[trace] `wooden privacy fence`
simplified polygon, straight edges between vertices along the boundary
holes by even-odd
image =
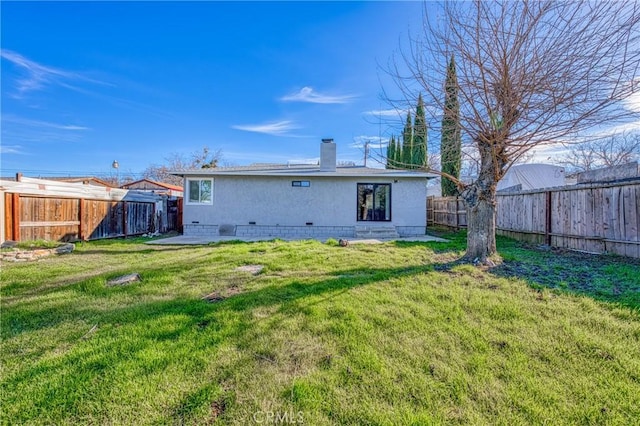
[[[5,193],[5,238],[10,240],[25,241],[41,239],[54,241],[79,239],[86,240],[136,235],[154,232],[155,203],[137,202],[35,197],[13,193]]]
[[[521,240],[547,244],[551,246],[597,253],[612,253],[625,256],[640,258],[640,180],[636,179],[623,182],[581,185],[518,192],[498,193],[497,200],[496,225],[498,234]],[[465,227],[467,222],[465,206],[461,199],[453,197],[428,197],[427,212],[428,223],[458,228]]]
[[[427,225],[442,225],[458,229],[467,226],[465,205],[462,199],[457,197],[434,197],[432,196],[427,198]]]
[[[0,217],[4,223],[0,228],[3,233],[3,240],[25,241],[38,239],[51,240],[87,240],[138,235],[155,232],[164,232],[177,229],[181,221],[181,199],[176,200],[163,196],[146,192],[71,183],[65,183],[27,178],[14,182],[0,180],[0,202],[3,206],[4,214]]]

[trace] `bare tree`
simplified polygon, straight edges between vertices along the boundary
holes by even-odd
[[[143,177],[161,182],[177,185],[182,185],[182,177],[170,174],[174,171],[207,168],[213,168],[217,167],[222,158],[222,150],[211,152],[209,148],[205,146],[201,151],[193,152],[188,159],[185,155],[180,153],[174,153],[169,157],[165,159],[166,163],[161,165],[150,165],[142,173]]]
[[[389,70],[404,96],[396,102],[385,93],[390,103],[399,109],[414,102],[419,92],[427,93],[428,111],[443,110],[446,63],[452,56],[456,57],[461,130],[464,143],[473,146],[480,161],[477,179],[466,184],[448,175],[457,185],[467,207],[468,227],[466,260],[491,263],[489,257],[496,253],[495,232],[496,185],[512,165],[533,148],[561,141],[575,140],[605,123],[610,125],[624,122],[638,112],[623,108],[621,101],[633,94],[640,64],[640,10],[637,2],[585,1],[558,2],[552,1],[478,1],[472,2],[448,2],[442,5],[435,21],[427,15],[433,4],[426,4],[423,31],[419,36],[410,38],[410,45],[393,58]]]
[[[564,166],[571,172],[580,172],[605,167],[614,166],[640,160],[640,134],[632,134],[612,135],[607,138],[594,140],[571,146],[568,153],[555,162]]]

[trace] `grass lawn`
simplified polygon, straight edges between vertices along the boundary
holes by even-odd
[[[143,245],[140,240],[112,240],[78,244],[74,253],[27,263],[4,263],[1,274],[1,339],[0,418],[3,424],[327,424],[606,424],[635,425],[640,417],[640,262],[627,259],[538,250],[501,238],[498,246],[505,263],[489,270],[456,263],[464,246],[464,234],[452,234],[450,243],[392,243],[343,247],[311,241],[289,242],[230,243],[195,247]],[[106,286],[107,279],[138,272],[143,281],[124,286]],[[258,275],[235,270],[246,264],[265,266]]]

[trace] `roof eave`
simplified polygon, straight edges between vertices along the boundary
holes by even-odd
[[[439,177],[438,175],[424,172],[401,171],[383,172],[368,172],[366,171],[357,173],[336,171],[337,172],[322,172],[317,170],[309,171],[296,170],[276,171],[232,171],[191,170],[187,171],[175,171],[170,174],[183,177],[194,176],[249,176],[280,177],[319,177],[323,178],[332,177],[382,177],[399,178],[428,179]]]

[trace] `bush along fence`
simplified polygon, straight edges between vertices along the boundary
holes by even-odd
[[[496,225],[498,234],[534,243],[595,253],[611,253],[640,259],[640,178],[633,178],[625,181],[604,183],[594,183],[516,192],[497,193]],[[429,197],[427,203],[427,216],[429,225],[442,225],[458,229],[466,227],[467,221],[465,206],[462,199],[454,197]]]
[[[51,181],[37,179],[23,178],[19,181],[0,181],[1,203],[4,211],[2,217],[2,240],[27,241],[40,239],[54,241],[88,240],[139,235],[156,232],[165,232],[177,228],[178,224],[177,218],[170,211],[171,201],[167,197],[145,192],[74,183]]]

